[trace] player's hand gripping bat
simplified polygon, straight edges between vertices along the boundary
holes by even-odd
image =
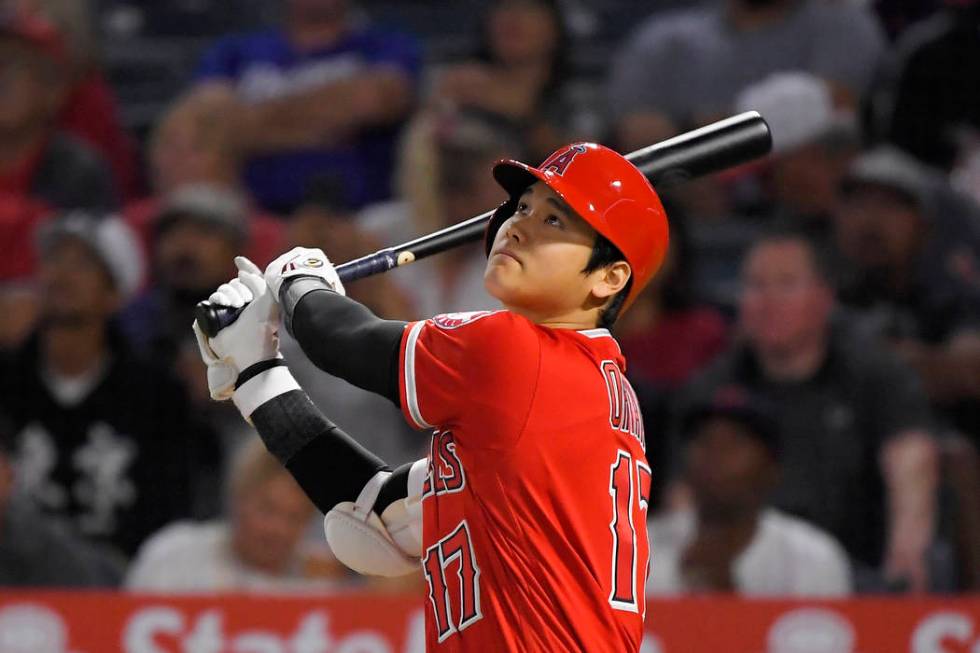
[[[771,150],[771,135],[768,126],[760,114],[751,110],[630,153],[625,157],[641,170],[657,190],[745,163],[766,154]],[[483,239],[487,222],[495,211],[491,210],[433,233],[394,247],[390,247],[337,266],[336,271],[344,283],[387,271],[463,244]],[[241,310],[211,304],[205,300],[196,306],[195,316],[203,331],[211,337],[236,319]]]

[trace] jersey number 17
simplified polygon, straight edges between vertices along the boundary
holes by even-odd
[[[643,597],[644,583],[649,567],[649,550],[647,546],[642,547],[647,554],[647,560],[640,561],[639,539],[647,540],[646,517],[652,476],[650,467],[643,460],[634,460],[630,452],[618,450],[616,459],[610,467],[610,478],[609,493],[612,499],[612,519],[609,525],[612,536],[612,578],[609,602],[614,609],[637,613],[641,612],[640,604]]]

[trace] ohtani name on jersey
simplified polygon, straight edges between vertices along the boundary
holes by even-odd
[[[431,439],[428,466],[428,475],[423,486],[422,498],[432,495],[453,493],[462,491],[466,483],[465,472],[456,451],[456,444],[450,431],[435,431]]]
[[[645,449],[645,436],[643,423],[636,394],[616,363],[611,360],[603,360],[601,367],[609,400],[610,415],[609,420],[612,428],[631,435],[636,438]]]

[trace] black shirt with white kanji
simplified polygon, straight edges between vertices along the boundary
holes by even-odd
[[[214,433],[193,418],[183,387],[164,371],[134,358],[120,340],[115,338],[103,365],[83,387],[72,390],[45,373],[36,336],[6,361],[0,374],[0,408],[14,424],[17,490],[45,513],[61,518],[78,533],[91,540],[108,544],[131,556],[147,536],[174,519],[190,516],[194,489],[201,478],[216,473],[218,458]]]

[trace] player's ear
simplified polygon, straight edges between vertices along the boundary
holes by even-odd
[[[625,261],[620,260],[610,264],[592,272],[597,277],[592,289],[593,295],[599,299],[605,300],[614,296],[624,288],[629,280],[631,275],[631,269],[629,264]]]

